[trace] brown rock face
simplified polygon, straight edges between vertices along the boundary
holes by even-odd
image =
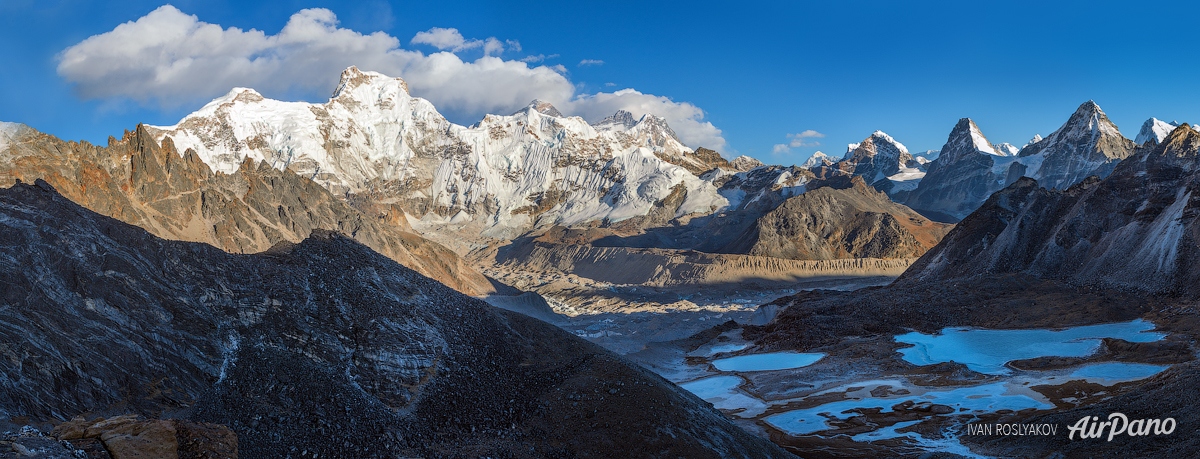
[[[892,202],[885,193],[875,191],[856,176],[847,185],[822,187],[792,198],[757,220],[755,224],[732,243],[724,248],[722,252],[805,260],[826,260],[842,258],[904,258],[920,256],[932,247],[948,232],[952,225],[930,221],[905,206]]]
[[[226,426],[208,423],[198,423],[182,420],[139,419],[136,415],[124,415],[114,417],[89,420],[79,417],[56,426],[52,434],[59,439],[69,441],[74,445],[88,445],[87,440],[98,440],[102,443],[105,456],[115,459],[140,459],[144,458],[165,459],[232,459],[238,457],[237,435]]]
[[[0,186],[10,186],[18,179],[29,183],[41,177],[70,199],[97,212],[144,228],[157,236],[170,239],[208,243],[231,253],[259,253],[281,242],[299,242],[317,229],[336,230],[404,265],[468,294],[477,295],[494,291],[489,282],[450,250],[413,233],[400,209],[371,207],[358,210],[336,197],[315,182],[292,173],[247,161],[233,175],[215,174],[190,150],[180,156],[169,138],[160,147],[141,125],[120,140],[110,138],[109,147],[64,141],[25,127],[0,154]]]

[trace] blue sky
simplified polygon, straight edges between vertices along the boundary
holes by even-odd
[[[102,143],[141,122],[167,126],[235,86],[250,86],[271,98],[323,102],[336,84],[339,71],[349,64],[407,79],[414,95],[431,99],[450,120],[468,125],[487,112],[509,114],[536,96],[593,121],[618,108],[662,112],[690,146],[718,147],[729,157],[744,153],[768,163],[799,164],[817,149],[836,156],[878,128],[916,151],[940,148],[958,117],[972,117],[991,141],[1022,145],[1035,134],[1045,135],[1059,127],[1081,102],[1094,99],[1131,139],[1147,117],[1196,123],[1198,50],[1190,14],[1113,2],[774,2],[734,5],[722,2],[364,2],[280,1],[266,3],[185,0],[172,2],[116,1],[111,2],[2,0],[0,14],[0,121],[21,122],[61,138]],[[141,21],[141,28],[121,35],[113,30],[130,21]]]

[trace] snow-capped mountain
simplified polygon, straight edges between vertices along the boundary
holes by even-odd
[[[915,209],[938,212],[961,218],[975,209],[991,194],[1011,182],[1008,178],[1009,168],[1017,159],[1016,155],[1004,154],[1006,148],[998,148],[989,142],[976,124],[968,118],[962,118],[951,131],[938,159],[928,165],[928,171],[915,190],[907,197],[906,204]],[[1018,171],[1016,177],[1022,176]]]
[[[1091,175],[1107,176],[1119,161],[1133,153],[1134,144],[1120,134],[1117,128],[1094,102],[1088,101],[1080,106],[1064,125],[1044,139],[1037,135],[1014,156],[1011,144],[990,144],[972,120],[962,118],[952,131],[938,159],[928,165],[928,172],[917,189],[904,202],[914,209],[943,213],[960,218],[972,212],[992,194],[1024,176],[1035,178],[1043,187],[1065,189]]]
[[[1175,121],[1165,122],[1152,117],[1143,123],[1139,132],[1134,141],[1136,145],[1143,145],[1148,141],[1153,140],[1157,143],[1161,143],[1164,138],[1177,127],[1182,123]]]
[[[1087,179],[1069,188],[1052,189],[1028,179],[1022,179],[992,196],[937,248],[933,248],[902,277],[917,279],[960,279],[992,273],[1026,273],[1034,276],[1067,279],[1079,284],[1169,294],[1200,295],[1196,280],[1200,275],[1194,261],[1198,249],[1193,235],[1200,229],[1195,210],[1197,202],[1192,190],[1200,177],[1200,134],[1183,124],[1152,148],[1138,148],[1133,158],[1120,162],[1106,179]]]
[[[1107,176],[1119,161],[1131,155],[1135,146],[1133,142],[1122,136],[1117,127],[1093,101],[1087,101],[1079,107],[1063,126],[1042,140],[1031,144],[1021,149],[1019,156],[1028,169],[1025,174],[1037,180],[1042,187],[1064,189],[1091,175]]]
[[[820,151],[815,152],[801,167],[808,169],[811,169],[818,166],[829,166],[835,163],[835,162],[832,158]]]
[[[877,130],[861,142],[847,145],[847,151],[841,160],[835,163],[825,155],[815,156],[804,166],[812,171],[817,178],[832,178],[842,176],[861,176],[865,182],[878,190],[883,191],[899,202],[910,192],[915,189],[925,173],[925,163],[913,157],[905,146],[884,132]]]
[[[730,165],[735,171],[744,172],[764,165],[765,164],[756,159],[745,155],[742,155],[730,161]]]
[[[850,163],[846,165],[854,168],[848,171],[855,175],[862,176],[867,183],[873,183],[901,172],[901,168],[912,158],[906,147],[882,131],[877,130],[868,137],[848,151],[844,160]]]
[[[170,137],[181,152],[191,148],[217,172],[233,172],[248,158],[312,178],[337,194],[369,194],[377,199],[398,203],[415,216],[435,221],[476,222],[503,235],[522,231],[538,224],[569,224],[602,219],[619,220],[647,213],[651,207],[681,185],[687,194],[680,213],[705,212],[729,204],[711,184],[697,178],[694,171],[710,170],[720,155],[700,155],[682,144],[663,119],[649,114],[638,119],[624,110],[591,126],[580,117],[564,117],[551,105],[540,100],[509,116],[489,115],[469,128],[448,122],[427,100],[410,96],[405,81],[351,67],[343,72],[339,84],[329,101],[323,104],[269,100],[251,89],[237,88],[184,118],[177,125],[150,129],[159,141]]]
[[[1017,156],[1019,153],[1019,148],[1009,143],[1000,143],[998,144],[993,144],[991,145],[997,155],[1002,156]]]

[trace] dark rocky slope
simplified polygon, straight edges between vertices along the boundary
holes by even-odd
[[[132,413],[229,425],[237,434],[240,455],[250,457],[787,457],[777,446],[747,434],[699,399],[628,361],[540,321],[487,306],[400,265],[339,234],[317,230],[300,244],[280,243],[264,253],[249,255],[227,254],[207,244],[169,241],[73,204],[40,180],[37,185],[18,184],[0,193],[0,305],[0,357],[8,363],[0,367],[0,416],[68,419],[81,412]]]
[[[357,210],[316,183],[292,172],[276,170],[265,163],[244,162],[234,174],[214,173],[190,150],[180,155],[168,138],[160,147],[141,125],[120,139],[110,138],[108,147],[65,141],[21,125],[0,147],[0,186],[10,186],[16,179],[28,182],[43,178],[71,200],[97,212],[141,227],[162,238],[209,243],[230,252],[250,253],[262,251],[281,241],[298,242],[317,229],[336,230],[405,265],[468,294],[493,293],[491,284],[453,252],[412,232],[400,209],[375,206]]]

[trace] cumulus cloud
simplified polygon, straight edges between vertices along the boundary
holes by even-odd
[[[601,60],[589,59],[584,59],[577,65],[580,66],[603,65],[605,61]]]
[[[517,51],[522,50],[519,42],[512,40],[501,41],[493,36],[483,40],[473,39],[467,39],[455,28],[445,28],[433,27],[427,31],[419,32],[410,40],[410,44],[424,44],[452,52],[459,52],[478,48],[482,48],[485,55],[494,55],[502,53],[507,48]]]
[[[520,61],[528,63],[535,63],[542,62],[548,59],[551,59],[559,57],[559,54],[543,55],[545,54],[534,55],[528,56],[524,58],[519,59]]]
[[[785,136],[791,140],[787,144],[777,144],[773,146],[773,153],[778,154],[790,152],[792,148],[821,146],[821,143],[817,141],[808,141],[805,139],[820,138],[826,137],[825,135],[814,130],[806,130],[799,133],[790,133]]]
[[[429,99],[449,119],[468,124],[488,113],[508,114],[535,99],[550,101],[562,111],[594,122],[623,108],[639,116],[649,112],[665,118],[687,146],[725,150],[725,140],[697,106],[627,89],[610,93],[579,94],[579,88],[568,79],[565,66],[530,66],[552,56],[524,62],[497,57],[504,50],[520,50],[519,42],[491,37],[483,40],[465,38],[454,28],[434,28],[415,34],[410,43],[433,46],[441,51],[429,54],[401,48],[401,40],[382,32],[366,34],[339,27],[337,17],[328,9],[306,9],[295,13],[277,34],[206,23],[167,4],[142,17],[75,44],[59,54],[58,74],[74,85],[76,93],[87,99],[127,99],[170,107],[206,102],[236,87],[252,87],[267,95],[299,91],[331,93],[342,70],[352,65],[405,79],[413,95]],[[482,49],[484,56],[466,62],[454,52]]]

